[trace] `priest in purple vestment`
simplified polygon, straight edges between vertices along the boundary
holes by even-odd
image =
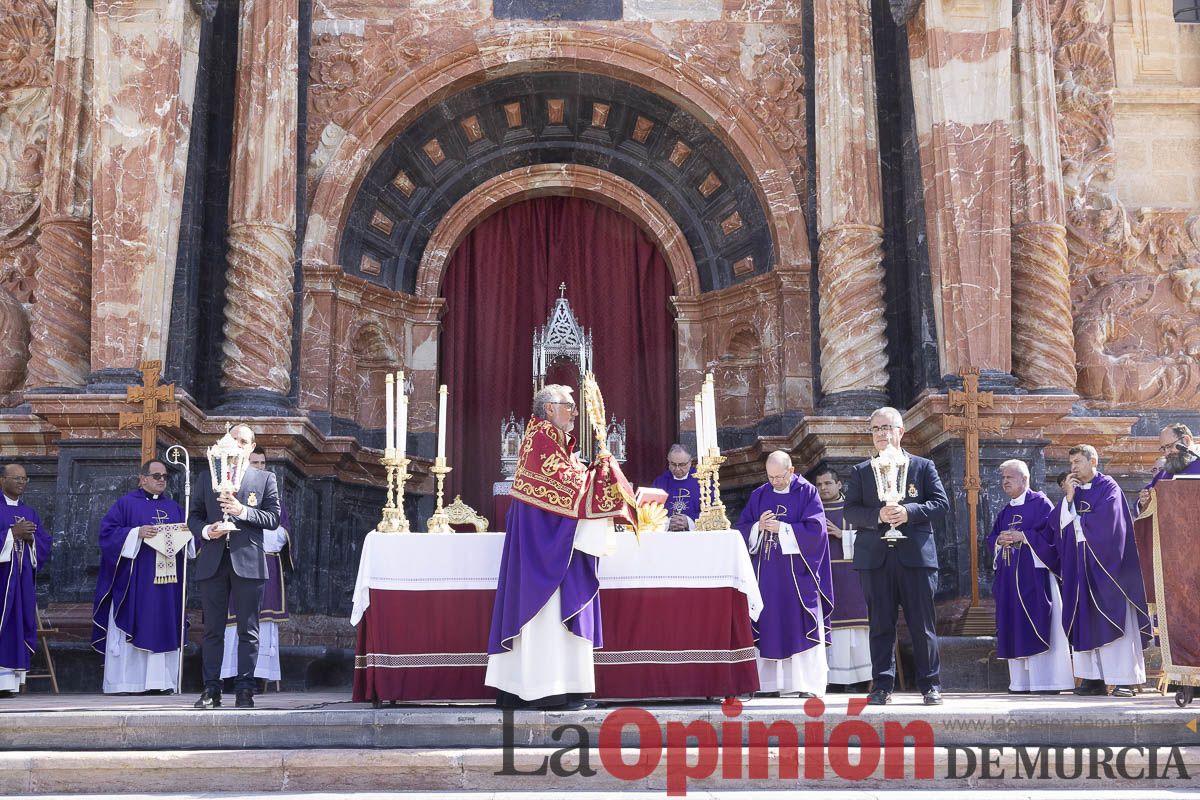
[[[1017,694],[1055,694],[1075,687],[1070,651],[1062,625],[1062,601],[1057,579],[1037,552],[1045,552],[1044,540],[1039,532],[1053,512],[1054,506],[1044,494],[1029,489],[1030,472],[1024,462],[1013,459],[1000,464],[1002,490],[1009,499],[996,518],[986,544],[993,554],[994,575],[992,589],[996,606],[997,656],[1008,661],[1010,677],[1009,692]]]
[[[165,493],[169,472],[162,460],[150,460],[141,466],[137,488],[117,500],[101,520],[99,531],[100,566],[93,608],[93,648],[104,656],[104,693],[170,693],[179,691],[178,674],[183,621],[184,559],[194,551],[190,532],[173,532],[171,537],[184,540],[169,556],[155,547],[161,526],[184,523],[182,508]]]
[[[44,528],[36,511],[20,499],[26,488],[28,479],[24,468],[18,464],[7,464],[0,480],[5,502],[0,508],[0,534],[3,538],[0,548],[0,586],[4,592],[0,600],[0,697],[11,697],[25,682],[37,640],[37,624],[35,582],[36,571],[45,566],[51,549],[51,538]]]
[[[763,609],[753,628],[757,648],[761,691],[765,693],[793,694],[804,697],[825,695],[828,672],[826,649],[829,642],[834,597],[826,519],[819,495],[811,483],[795,474],[789,453],[778,449],[766,458],[767,483],[753,491],[736,525],[746,539],[763,599]]]
[[[1084,444],[1069,449],[1070,471],[1066,481],[1065,495],[1043,530],[1051,540],[1059,562],[1064,606],[1063,623],[1072,648],[1075,675],[1084,680],[1074,693],[1082,695],[1107,695],[1107,685],[1115,686],[1112,696],[1133,697],[1135,686],[1145,681],[1145,664],[1142,649],[1151,642],[1151,626],[1130,509],[1120,488],[1114,479],[1097,471],[1098,454],[1094,447]]]
[[[1180,422],[1161,428],[1159,449],[1163,466],[1139,493],[1138,504],[1139,511],[1144,510],[1149,502],[1151,491],[1160,480],[1170,480],[1178,476],[1200,476],[1200,458],[1196,458],[1200,451],[1188,426]]]
[[[586,468],[578,458],[573,430],[578,413],[569,387],[551,384],[535,393],[531,418],[521,442],[518,465],[513,482],[489,640],[485,684],[497,688],[499,706],[576,709],[586,706],[584,697],[595,691],[593,649],[603,646],[597,572],[598,557],[608,552],[613,543],[613,521],[634,524],[633,493],[612,456],[602,455]]]
[[[833,468],[821,468],[815,473],[813,482],[824,507],[830,552],[834,603],[831,619],[831,633],[828,654],[830,691],[867,692],[871,675],[868,616],[860,581],[852,563],[854,529],[845,523],[843,511],[845,499],[842,482],[838,473]]]
[[[690,452],[680,444],[674,444],[667,453],[668,469],[653,480],[652,487],[666,491],[668,497],[665,507],[670,516],[668,530],[673,531],[693,530],[700,513],[700,488],[698,480],[692,469],[693,458]]]

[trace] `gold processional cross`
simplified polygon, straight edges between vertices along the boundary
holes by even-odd
[[[180,412],[178,408],[170,411],[159,411],[159,403],[175,403],[174,384],[159,385],[162,361],[144,361],[140,366],[143,378],[143,386],[131,386],[127,388],[127,401],[131,403],[142,403],[141,412],[119,412],[119,430],[141,427],[141,464],[157,457],[157,428],[161,426],[178,428],[180,424]]]
[[[949,406],[953,409],[963,408],[963,414],[943,414],[943,429],[947,432],[962,432],[965,448],[965,484],[969,518],[971,605],[962,621],[961,631],[962,635],[992,635],[995,631],[994,615],[980,607],[978,580],[978,558],[979,544],[977,510],[981,487],[979,437],[981,432],[996,434],[1000,432],[1000,419],[980,419],[979,408],[993,408],[993,392],[978,392],[980,368],[966,368],[961,373],[964,389],[949,391]]]

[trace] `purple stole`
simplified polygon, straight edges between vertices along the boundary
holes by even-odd
[[[36,613],[35,572],[46,564],[51,548],[51,537],[45,530],[36,511],[22,502],[10,507],[5,499],[0,499],[0,547],[18,517],[34,522],[36,526],[32,551],[30,544],[13,538],[13,547],[10,560],[0,564],[0,632],[0,669],[28,671],[37,641],[37,620]]]
[[[99,532],[101,560],[94,601],[92,647],[100,653],[105,653],[111,608],[116,626],[127,635],[127,640],[139,649],[155,653],[170,652],[179,649],[181,640],[182,580],[186,549],[176,554],[176,583],[155,584],[156,556],[154,549],[143,544],[133,560],[120,556],[129,530],[134,527],[184,522],[182,509],[165,494],[155,499],[139,488],[118,499],[101,521]]]
[[[1035,566],[1034,555],[1040,535],[1039,531],[1055,508],[1043,493],[1027,490],[1021,506],[1006,504],[998,515],[987,540],[988,553],[993,552],[999,534],[1008,530],[1019,530],[1026,536],[1031,546],[1017,545],[1001,549],[996,559],[992,590],[996,606],[997,642],[997,656],[1004,659],[1023,658],[1047,651],[1050,646],[1052,627],[1051,573],[1049,569],[1040,569]]]
[[[1078,487],[1074,500],[1086,541],[1077,543],[1073,524],[1059,529],[1061,502],[1042,530],[1058,537],[1053,543],[1060,561],[1063,601],[1063,625],[1074,651],[1094,650],[1123,636],[1128,603],[1133,604],[1143,648],[1151,642],[1151,627],[1130,511],[1120,488],[1112,478],[1097,471],[1088,488]]]
[[[785,556],[777,544],[767,555],[763,546],[752,557],[764,605],[758,620],[752,624],[756,642],[762,658],[785,659],[811,648],[821,642],[828,643],[834,596],[828,536],[825,527],[825,514],[816,489],[806,480],[794,475],[787,494],[776,493],[768,482],[751,494],[736,526],[748,542],[751,529],[765,510],[775,511],[776,519],[791,524],[801,553]],[[823,638],[820,633],[822,623],[826,632]]]
[[[700,512],[700,486],[695,474],[690,474],[683,480],[676,479],[668,470],[656,477],[651,485],[668,493],[668,499],[665,506],[669,516],[680,512],[694,521],[698,519]]]
[[[852,560],[845,557],[842,538],[828,537],[832,573],[832,584],[834,604],[831,616],[831,626],[834,630],[855,627],[868,627],[867,607],[857,572],[853,569]],[[844,496],[837,500],[824,504],[826,518],[842,530],[845,526],[843,514]]]

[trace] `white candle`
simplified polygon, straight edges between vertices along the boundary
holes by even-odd
[[[705,439],[706,447],[710,450],[719,449],[717,438],[717,430],[715,418],[715,402],[714,381],[712,373],[707,373],[703,389],[703,405],[704,421],[706,430]]]
[[[408,401],[404,386],[404,371],[399,371],[396,378],[397,406],[396,443],[397,457],[404,457],[406,453],[407,439]]]
[[[387,373],[385,380],[385,406],[386,410],[385,445],[385,451],[390,450],[394,448],[394,432],[395,422],[394,399],[393,393],[394,389],[394,377],[391,373]]]
[[[447,403],[448,391],[447,387],[444,383],[439,389],[438,443],[437,444],[437,458],[444,460],[446,451],[447,409]]]
[[[704,418],[702,404],[702,394],[696,394],[694,398],[694,420],[696,439],[696,454],[697,460],[707,455],[704,442]]]

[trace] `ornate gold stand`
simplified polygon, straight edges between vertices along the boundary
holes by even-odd
[[[451,531],[450,521],[443,506],[444,481],[446,476],[452,469],[446,465],[446,457],[437,457],[431,471],[436,476],[437,488],[437,497],[435,513],[428,519],[427,530],[431,533],[447,533]]]
[[[377,531],[387,533],[410,532],[410,526],[403,509],[403,488],[409,476],[409,458],[402,456],[398,457],[394,448],[387,448],[382,461],[386,468],[388,484],[387,501],[383,511],[381,520],[377,527]]]
[[[719,481],[720,466],[726,459],[715,449],[710,449],[709,454],[700,459],[697,475],[700,481],[702,510],[696,524],[696,530],[707,531],[727,530],[731,528],[731,524],[725,512],[725,507],[721,499]]]

